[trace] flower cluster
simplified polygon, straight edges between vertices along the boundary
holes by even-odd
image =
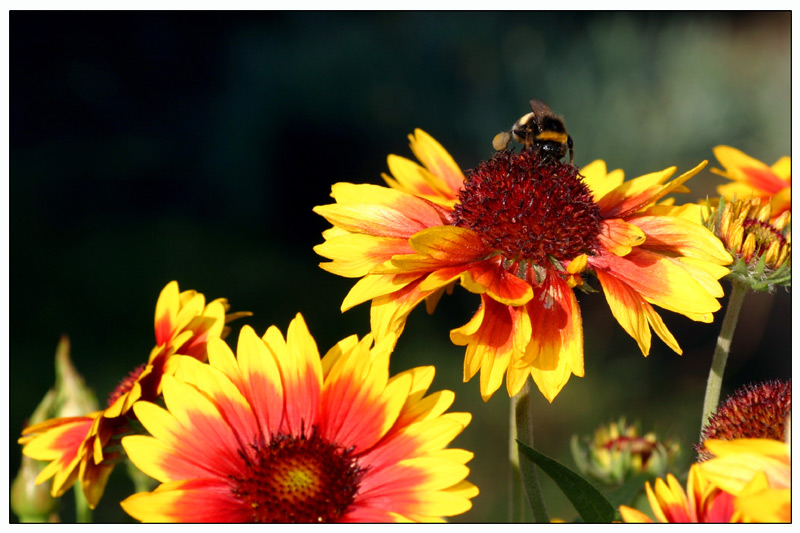
[[[271,325],[261,337],[250,325],[240,329],[235,350],[225,342],[228,322],[251,313],[230,313],[226,299],[210,301],[196,291],[180,291],[174,280],[162,290],[155,306],[155,345],[146,361],[124,376],[102,409],[85,402],[74,416],[40,413],[18,440],[27,461],[23,480],[31,480],[35,460],[47,462],[35,478],[38,485],[52,478],[51,495],[58,498],[77,483],[91,508],[97,507],[114,466],[126,458],[159,486],[140,487],[120,504],[131,517],[144,522],[235,522],[280,523],[441,521],[468,511],[480,490],[469,480],[471,452],[450,446],[471,421],[471,413],[449,411],[455,395],[447,390],[429,393],[436,369],[428,365],[390,375],[390,358],[411,311],[423,302],[431,313],[444,293],[459,285],[480,298],[477,310],[467,323],[450,331],[450,341],[464,348],[463,380],[479,375],[481,397],[486,401],[504,384],[511,398],[519,446],[514,466],[520,471],[537,520],[548,521],[534,476],[536,463],[562,486],[585,493],[567,495],[590,516],[614,520],[615,509],[592,484],[522,442],[530,425],[529,378],[551,404],[572,376],[584,376],[584,336],[576,291],[602,292],[614,318],[647,357],[654,333],[675,353],[683,352],[657,309],[671,311],[697,322],[712,323],[724,293],[720,280],[728,276],[734,286],[715,355],[704,410],[705,426],[684,486],[669,472],[680,446],[619,419],[570,444],[580,473],[622,494],[643,488],[651,513],[624,504],[617,508],[624,522],[790,522],[790,383],[772,381],[739,390],[709,417],[718,400],[722,373],[745,286],[760,291],[791,285],[791,159],[783,158],[770,167],[728,146],[714,149],[724,170],[712,169],[735,182],[719,187],[720,199],[677,206],[669,194],[688,191],[684,184],[706,166],[706,161],[675,177],[675,166],[627,180],[622,170],[608,171],[602,159],[580,168],[572,164],[572,138],[543,102],[531,101],[532,112],[494,139],[497,152],[465,173],[439,143],[419,128],[408,139],[418,162],[390,154],[384,186],[341,182],[331,186],[334,203],[313,208],[331,224],[314,250],[329,261],[319,265],[333,274],[358,279],[341,304],[342,311],[370,301],[370,333],[343,338],[322,356],[300,312],[283,332]],[[48,498],[32,507],[47,515],[53,508]],[[633,476],[660,477],[643,486]],[[508,146],[513,138],[524,145],[518,152]]]
[[[434,367],[420,367],[389,377],[390,343],[373,344],[371,336],[344,338],[322,358],[300,314],[291,322],[286,340],[274,325],[260,339],[248,325],[240,331],[236,356],[225,344],[226,322],[250,313],[226,314],[229,304],[221,298],[206,305],[204,296],[194,291],[179,292],[174,281],[164,288],[156,306],[156,342],[147,363],[130,373],[110,395],[107,408],[82,416],[52,419],[27,427],[19,440],[27,457],[50,462],[35,479],[38,484],[54,476],[52,494],[59,497],[78,480],[91,508],[96,507],[111,472],[123,452],[141,471],[162,483],[155,491],[137,493],[121,503],[126,512],[139,520],[153,522],[238,522],[435,521],[467,511],[479,489],[466,480],[471,452],[447,447],[472,419],[468,413],[446,412],[455,398],[450,390],[427,394],[434,376]],[[132,434],[143,427],[151,436]]]

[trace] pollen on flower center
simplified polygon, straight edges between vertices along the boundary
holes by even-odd
[[[469,174],[459,195],[460,202],[454,208],[454,225],[470,229],[478,233],[486,245],[500,251],[506,256],[543,264],[549,256],[559,260],[569,260],[583,253],[591,253],[595,250],[601,219],[598,208],[589,189],[573,165],[549,161],[541,161],[533,150],[523,150],[519,153],[508,151],[498,152],[493,158],[480,164]]]
[[[349,451],[322,439],[313,431],[311,437],[282,435],[274,436],[269,444],[253,444],[250,451],[240,453],[246,458],[247,470],[240,475],[231,477],[234,495],[252,510],[252,521],[262,523],[298,523],[333,522],[343,515],[354,499],[364,471]]]

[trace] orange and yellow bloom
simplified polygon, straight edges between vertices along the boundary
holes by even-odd
[[[79,479],[90,507],[94,508],[103,494],[108,478],[120,454],[112,446],[129,427],[128,414],[133,404],[141,398],[153,400],[159,395],[163,376],[173,371],[171,358],[176,354],[183,354],[203,361],[206,357],[206,344],[209,338],[224,335],[226,322],[248,313],[225,314],[229,307],[225,299],[216,299],[206,305],[204,295],[193,290],[179,292],[178,283],[173,281],[163,289],[156,304],[155,323],[156,346],[152,349],[147,363],[132,371],[111,394],[106,408],[83,416],[51,419],[25,428],[19,442],[24,445],[23,454],[31,458],[49,462],[36,479],[37,484],[53,477],[52,496],[61,496]]]
[[[708,439],[703,444],[715,457],[700,464],[699,468],[710,483],[735,496],[734,507],[746,522],[791,522],[791,474],[790,447],[786,441],[758,438],[745,438],[730,440]]]
[[[708,439],[704,444],[716,457],[702,463],[695,463],[690,467],[686,492],[672,475],[668,475],[666,484],[662,479],[656,479],[654,491],[648,482],[645,486],[650,506],[657,521],[670,523],[777,522],[791,522],[791,469],[788,443],[769,439],[744,439],[728,440]],[[650,517],[638,510],[625,506],[620,506],[619,510],[624,522],[652,522]]]
[[[771,215],[773,220],[779,217],[785,212],[791,209],[791,158],[787,156],[781,158],[771,166],[753,158],[732,147],[722,145],[714,148],[714,154],[725,170],[713,169],[711,171],[734,181],[718,187],[719,194],[727,200],[758,198],[771,204]]]
[[[359,340],[354,335],[339,342],[322,359],[301,315],[297,315],[288,328],[286,339],[274,325],[261,338],[247,325],[240,332],[236,356],[220,338],[208,341],[208,365],[182,356],[175,374],[164,378],[163,391],[166,409],[142,400],[132,408],[150,435],[125,436],[121,442],[130,459],[141,471],[163,483],[152,492],[137,493],[122,502],[123,509],[138,520],[161,522],[362,522],[435,521],[467,511],[478,489],[466,480],[471,452],[445,448],[471,420],[468,413],[445,413],[455,397],[449,390],[426,395],[434,375],[433,367],[417,368],[389,377],[390,343],[372,345],[371,335]]]
[[[480,391],[486,401],[505,381],[510,396],[518,393],[530,375],[547,400],[552,401],[572,375],[584,376],[582,319],[573,287],[585,288],[584,274],[594,272],[617,321],[637,342],[644,355],[650,353],[651,329],[671,348],[681,354],[680,347],[652,306],[656,305],[698,321],[711,322],[723,292],[718,280],[729,272],[730,257],[716,237],[701,224],[700,207],[656,205],[668,193],[686,191],[682,184],[702,169],[704,163],[670,181],[674,167],[625,182],[621,169],[608,173],[602,160],[581,168],[551,160],[541,161],[533,150],[498,152],[492,159],[477,166],[466,178],[451,156],[427,133],[417,129],[410,146],[422,165],[392,154],[387,160],[392,176],[383,175],[390,188],[366,184],[336,183],[331,190],[336,203],[314,208],[334,226],[323,233],[325,241],[314,249],[330,261],[320,266],[335,274],[360,279],[344,299],[342,311],[371,299],[371,325],[376,341],[398,339],[409,312],[424,300],[430,313],[443,293],[458,283],[481,297],[481,305],[469,323],[450,332],[453,343],[466,346],[464,381],[480,372]]]
[[[688,476],[686,492],[673,475],[668,474],[666,483],[661,477],[655,481],[655,489],[647,482],[645,486],[648,500],[657,522],[666,523],[720,523],[741,522],[741,516],[734,509],[733,496],[710,483],[696,465],[691,466]],[[649,523],[654,521],[648,516],[639,510],[623,505],[618,509],[624,522]]]

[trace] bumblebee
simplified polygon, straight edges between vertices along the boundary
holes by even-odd
[[[494,149],[498,151],[505,150],[512,139],[528,148],[535,149],[541,159],[551,159],[559,162],[569,151],[571,165],[574,159],[572,138],[568,135],[563,120],[554,114],[550,108],[542,101],[534,99],[530,101],[531,112],[523,116],[514,123],[509,131],[504,131],[497,134],[492,141]]]

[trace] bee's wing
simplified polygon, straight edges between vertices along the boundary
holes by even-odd
[[[533,99],[529,101],[530,107],[534,114],[538,117],[549,116],[553,115],[552,110],[542,101],[537,99]]]

